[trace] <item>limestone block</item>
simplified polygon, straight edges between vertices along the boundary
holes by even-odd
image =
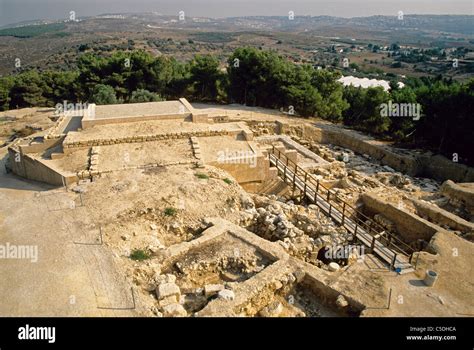
[[[235,299],[235,293],[231,290],[225,289],[218,292],[218,297],[219,299],[223,299],[229,301],[231,301]]]
[[[340,308],[344,308],[348,306],[349,304],[346,299],[345,299],[343,295],[339,295],[336,300],[336,305],[340,307]]]
[[[225,287],[224,285],[214,284],[204,285],[204,293],[207,297],[208,296],[214,295],[225,289]]]
[[[177,296],[176,295],[172,295],[167,297],[166,297],[160,300],[159,302],[159,306],[163,308],[172,304],[177,304],[179,300]]]
[[[271,303],[259,312],[262,317],[278,317],[283,311],[283,306],[280,302],[276,301]]]
[[[155,281],[157,284],[170,283],[175,283],[176,281],[176,276],[172,274],[168,274],[164,275],[159,275],[155,277]]]
[[[183,317],[187,316],[187,313],[183,306],[177,303],[175,304],[170,304],[163,308],[164,315],[167,317]]]
[[[178,286],[174,283],[162,283],[157,287],[156,292],[158,299],[160,300],[170,296],[174,295],[178,297],[180,296],[180,290]]]

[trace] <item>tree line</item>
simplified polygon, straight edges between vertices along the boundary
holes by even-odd
[[[104,104],[146,102],[174,99],[184,96],[192,101],[241,104],[279,109],[304,117],[317,117],[344,124],[379,137],[435,151],[450,157],[456,153],[461,161],[474,166],[474,79],[461,83],[441,78],[409,78],[405,87],[399,88],[395,81],[391,84],[392,90],[388,93],[381,88],[357,88],[352,86],[344,87],[337,81],[341,75],[338,70],[316,69],[309,65],[296,64],[272,51],[246,47],[236,49],[228,59],[227,68],[222,68],[217,58],[210,55],[198,55],[188,62],[180,62],[171,57],[155,57],[145,51],[117,52],[107,56],[100,56],[93,53],[82,53],[75,71],[24,71],[14,75],[0,78],[0,109],[4,110],[34,106],[53,106],[64,101]],[[394,104],[412,103],[421,105],[422,117],[418,120],[408,117],[394,117],[380,114],[380,106],[390,102]]]

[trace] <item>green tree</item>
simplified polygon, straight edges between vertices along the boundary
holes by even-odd
[[[287,104],[287,99],[284,92],[291,82],[295,74],[294,65],[271,51],[263,51],[255,48],[246,47],[236,49],[228,61],[229,91],[229,97],[231,101],[248,105],[274,108]]]
[[[315,87],[322,97],[322,103],[318,104],[317,112],[320,117],[336,121],[342,120],[342,113],[350,106],[343,98],[344,89],[342,84],[337,81],[340,77],[340,72],[333,72],[326,70],[314,70],[311,78],[312,84]]]
[[[94,87],[91,98],[91,102],[95,103],[99,105],[115,104],[117,103],[117,99],[114,88],[112,86],[101,84],[99,84]]]
[[[47,99],[42,95],[45,90],[45,85],[39,73],[35,71],[27,71],[15,77],[13,85],[10,91],[10,109],[18,107],[21,108],[35,106],[45,106],[47,103]]]
[[[44,88],[43,95],[47,100],[47,105],[54,105],[63,101],[77,101],[75,82],[78,76],[78,73],[73,71],[68,71],[64,72],[60,71],[47,71],[41,74],[41,78],[44,83]]]
[[[4,77],[0,78],[0,111],[8,110],[10,106],[11,95],[10,91],[14,84],[14,79],[11,77]]]
[[[288,87],[287,91],[289,104],[293,106],[298,115],[311,117],[316,115],[318,108],[322,103],[322,97],[314,87],[308,83],[298,85],[292,85]]]
[[[197,55],[190,63],[190,83],[193,90],[193,96],[201,100],[207,100],[214,101],[217,99],[218,93],[219,80],[221,80],[222,74],[219,69],[219,61],[214,56],[208,55],[203,56]]]
[[[402,117],[397,118],[392,118],[389,133],[395,140],[402,140],[406,141],[406,137],[412,134],[418,122],[412,118]],[[400,104],[416,104],[418,103],[416,94],[414,90],[409,87],[398,88],[398,83],[394,82],[394,84],[391,84],[392,88],[390,92],[392,102]]]
[[[156,94],[144,89],[140,89],[133,92],[131,97],[129,101],[131,103],[155,102],[159,101],[163,101],[163,99],[157,94]]]
[[[344,89],[344,99],[349,103],[350,107],[344,112],[343,116],[345,124],[361,130],[376,134],[382,134],[389,129],[391,121],[389,117],[384,116],[380,113],[382,104],[389,102],[389,94],[380,87],[370,88],[365,89],[360,87],[346,86]]]
[[[424,115],[416,129],[415,135],[417,143],[448,156],[448,158],[452,158],[453,153],[457,153],[462,161],[467,164],[474,165],[474,119],[472,116],[472,110],[474,110],[474,78],[464,84],[438,79],[434,83],[421,86],[416,91],[418,100],[423,107]]]
[[[166,77],[163,81],[165,88],[164,87],[165,93],[161,95],[163,95],[170,99],[176,99],[185,96],[185,94],[189,84],[189,65],[178,62],[175,58],[170,58],[167,62],[167,66],[168,68]]]

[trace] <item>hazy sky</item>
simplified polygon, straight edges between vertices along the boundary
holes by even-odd
[[[266,15],[287,15],[290,10],[302,15],[327,15],[345,17],[367,16],[379,14],[386,15],[396,15],[400,10],[407,14],[413,13],[420,14],[474,14],[474,0],[0,0],[0,26],[25,20],[44,19],[59,19],[68,17],[69,11],[74,10],[79,17],[107,13],[134,12],[158,12],[164,14],[176,14],[182,10],[189,16],[220,17]]]

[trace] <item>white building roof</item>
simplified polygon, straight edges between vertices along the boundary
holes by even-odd
[[[352,76],[344,76],[338,80],[341,83],[345,86],[353,85],[355,87],[360,87],[365,88],[382,86],[385,91],[389,91],[390,89],[390,85],[388,81],[384,80],[380,80],[364,78],[359,78]],[[406,85],[400,81],[398,84],[400,88],[402,88]]]

